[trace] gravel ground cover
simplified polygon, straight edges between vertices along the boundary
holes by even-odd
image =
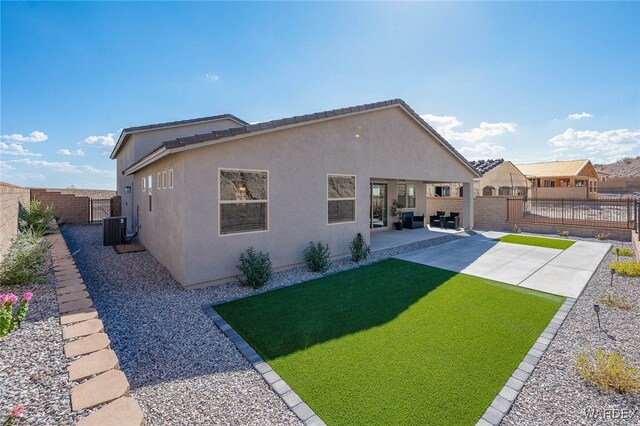
[[[580,351],[599,348],[620,353],[636,367],[640,367],[640,277],[614,276],[614,286],[610,287],[611,275],[607,265],[617,257],[610,253],[605,258],[591,279],[517,399],[512,409],[503,421],[502,425],[580,425],[584,424],[593,425],[640,425],[640,399],[609,391],[601,390],[589,384],[580,377],[574,366],[575,357]],[[623,311],[605,306],[597,300],[609,294],[624,298],[636,306],[632,311]],[[603,331],[599,330],[593,307],[594,303],[599,303]],[[620,242],[606,241],[617,247],[621,246]]]
[[[185,291],[154,258],[149,252],[142,252],[117,255],[112,248],[102,246],[102,229],[98,226],[67,226],[63,233],[91,296],[112,342],[112,347],[119,357],[121,367],[132,385],[131,395],[140,403],[147,424],[261,424],[300,424],[295,416],[203,312],[201,306],[206,303],[217,303],[257,292],[236,282],[203,289]],[[304,266],[274,273],[271,280],[261,291],[318,278],[321,274],[307,272]],[[393,256],[401,253],[460,238],[453,234],[440,238],[373,253],[370,262]],[[338,259],[333,262],[328,274],[357,266],[349,259]]]
[[[25,407],[25,413],[20,424],[41,425],[65,425],[74,424],[82,414],[72,414],[70,407],[70,385],[66,368],[68,363],[63,353],[62,331],[59,322],[58,308],[53,283],[41,285],[23,285],[0,288],[1,293],[11,292],[19,296],[30,290],[34,294],[27,316],[19,329],[0,339],[0,421],[4,421],[7,412],[16,405]]]

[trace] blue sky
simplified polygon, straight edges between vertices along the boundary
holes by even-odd
[[[640,3],[152,3],[2,3],[0,179],[25,186],[115,188],[115,163],[107,157],[120,130],[125,127],[226,113],[254,122],[401,97],[470,159],[503,157],[517,162],[589,158],[596,162],[609,162],[622,157],[640,155]]]

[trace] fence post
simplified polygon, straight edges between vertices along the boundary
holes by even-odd
[[[561,224],[564,225],[564,198],[562,198],[561,201]]]

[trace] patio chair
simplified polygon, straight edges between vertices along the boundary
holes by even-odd
[[[444,228],[449,229],[459,229],[460,227],[460,213],[458,212],[451,212],[449,216],[445,217],[444,218]]]
[[[440,227],[440,228],[444,227],[444,224],[443,219],[445,216],[445,211],[439,211],[435,212],[438,214],[434,215],[430,215],[430,226],[435,227]]]
[[[424,215],[420,216],[416,216],[415,217],[414,212],[406,212],[404,218],[404,227],[409,229],[413,229],[424,228]]]

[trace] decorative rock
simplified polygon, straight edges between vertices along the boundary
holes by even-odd
[[[121,397],[108,404],[79,421],[75,426],[100,426],[107,425],[130,426],[140,426],[143,421],[143,414],[138,404],[133,398],[127,397]]]
[[[58,302],[60,303],[64,303],[82,299],[87,298],[89,297],[89,293],[85,290],[81,290],[81,291],[72,292],[58,296]]]
[[[66,325],[91,319],[97,318],[98,316],[97,312],[95,308],[88,308],[69,314],[63,315],[60,317],[60,321],[61,325]]]
[[[87,336],[93,334],[102,332],[104,330],[102,321],[98,319],[92,319],[72,325],[63,328],[63,339],[65,340],[73,338]]]
[[[87,299],[82,299],[64,303],[59,304],[59,312],[62,314],[68,313],[80,310],[87,308],[93,307],[93,303],[92,303],[91,299],[85,298]]]
[[[109,337],[104,333],[96,333],[89,336],[81,338],[77,340],[64,345],[64,353],[67,358],[83,355],[98,351],[109,347],[110,343]]]
[[[124,396],[128,396],[129,390],[129,383],[124,373],[118,370],[110,370],[80,384],[71,389],[71,403],[73,411],[78,411],[82,409],[92,408],[103,403],[109,402]]]
[[[67,367],[70,380],[75,381],[79,381],[94,375],[99,374],[114,369],[118,369],[119,365],[117,357],[114,351],[110,349],[104,349],[97,352],[84,356],[68,365]]]

